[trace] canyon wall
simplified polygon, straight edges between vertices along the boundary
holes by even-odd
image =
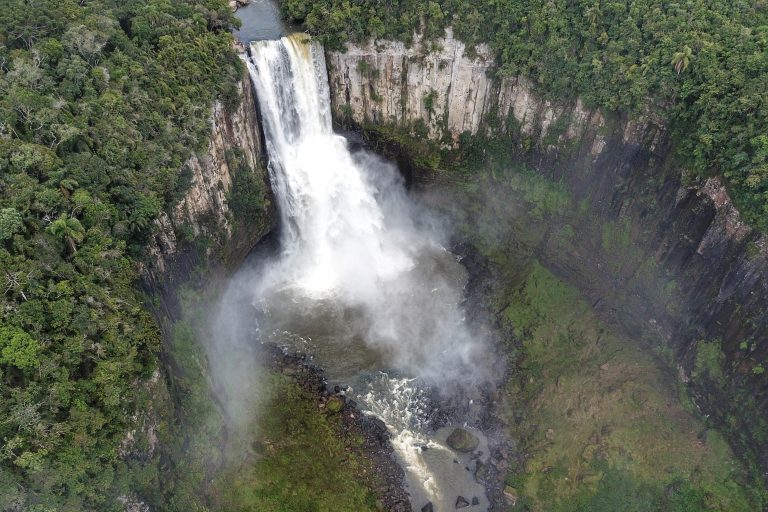
[[[488,233],[509,253],[531,253],[566,280],[578,286],[604,318],[651,345],[672,364],[678,379],[688,386],[698,406],[729,432],[732,442],[768,468],[768,371],[768,238],[745,225],[719,179],[689,180],[672,156],[672,142],[663,117],[649,113],[632,117],[586,108],[580,100],[550,101],[537,94],[535,84],[519,77],[496,77],[496,63],[486,46],[469,51],[448,32],[445,38],[429,45],[418,40],[409,48],[398,42],[378,41],[362,46],[349,45],[345,52],[330,52],[327,58],[333,106],[337,116],[364,128],[383,124],[406,131],[424,122],[429,137],[447,148],[457,146],[461,134],[489,136],[513,146],[520,161],[553,184],[567,189],[569,206],[542,220],[537,212],[542,206],[512,192],[488,194],[482,205],[470,205]],[[436,169],[420,169],[420,181],[438,186],[454,180]],[[703,346],[719,345],[723,357],[707,358]]]
[[[229,271],[236,268],[247,254],[274,226],[276,222],[263,152],[262,137],[255,96],[249,76],[245,73],[239,85],[241,100],[235,111],[229,112],[219,103],[215,104],[211,119],[211,135],[206,152],[192,156],[180,171],[189,179],[188,187],[177,203],[157,219],[140,268],[144,288],[151,299],[150,306],[163,332],[164,344],[160,355],[161,365],[148,380],[136,383],[148,397],[148,405],[133,418],[134,428],[126,433],[118,449],[121,458],[133,464],[158,465],[169,435],[178,435],[173,426],[178,424],[177,410],[185,388],[175,381],[186,379],[176,362],[172,343],[174,324],[181,316],[178,292],[183,287],[189,287],[204,294],[213,293]],[[118,500],[126,512],[142,512],[150,509],[141,496],[131,493],[120,496]],[[236,201],[232,200],[238,186],[248,189],[251,195]],[[251,202],[247,214],[237,210],[238,203]]]
[[[158,293],[167,302],[164,306],[170,319],[174,317],[173,290],[188,281],[193,271],[203,266],[210,277],[236,267],[256,243],[274,227],[276,218],[269,190],[269,181],[262,144],[262,137],[255,95],[249,78],[246,72],[239,85],[241,100],[236,110],[228,113],[221,103],[215,104],[211,121],[212,129],[208,149],[204,154],[194,155],[186,162],[182,172],[189,177],[189,185],[184,195],[171,209],[156,220],[154,233],[148,244],[142,274],[147,288],[154,294]],[[232,208],[230,198],[235,191],[233,185],[238,177],[251,179],[262,186],[262,197],[249,199],[260,201],[260,214],[252,218],[241,218]],[[237,173],[251,173],[247,177]]]

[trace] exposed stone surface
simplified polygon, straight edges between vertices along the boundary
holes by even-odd
[[[125,512],[151,512],[152,509],[138,497],[132,494],[131,494],[118,497],[117,500],[124,508]]]
[[[148,380],[136,383],[146,394],[148,398],[146,407],[135,413],[131,419],[134,428],[126,433],[118,448],[118,454],[124,460],[137,460],[143,462],[150,460],[156,453],[159,447],[158,431],[163,413],[163,409],[169,406],[170,400],[167,388],[159,370],[155,370]]]
[[[518,498],[516,490],[510,486],[506,486],[504,490],[504,497],[509,506],[513,506],[516,505]]]
[[[466,508],[466,507],[470,506],[470,502],[465,498],[462,496],[458,496],[455,504],[455,508],[458,509]]]
[[[434,137],[441,135],[441,120],[446,119],[451,130],[457,132],[467,131],[476,132],[487,109],[490,105],[491,82],[486,75],[494,63],[487,47],[479,47],[475,59],[466,58],[464,44],[453,38],[449,28],[447,37],[439,42],[440,50],[428,53],[417,36],[411,49],[399,42],[373,42],[363,47],[348,45],[345,53],[336,52],[329,55],[328,64],[333,71],[330,76],[334,105],[350,105],[353,120],[357,122],[394,123],[400,124],[425,120],[430,128],[430,135]],[[429,95],[433,95],[431,113],[425,100]]]
[[[251,2],[251,0],[229,0],[228,4],[232,11],[235,11],[241,7],[248,6]]]
[[[255,99],[249,77],[245,75],[240,85],[242,101],[237,109],[230,113],[218,102],[215,106],[211,121],[212,131],[207,153],[193,156],[185,163],[185,171],[190,175],[190,184],[185,194],[169,213],[162,214],[155,222],[155,230],[146,250],[148,256],[142,272],[146,285],[154,292],[158,292],[167,302],[169,294],[181,283],[185,281],[198,263],[215,263],[230,267],[235,266],[255,244],[262,237],[273,227],[274,215],[267,213],[263,219],[253,219],[247,223],[241,223],[240,232],[235,232],[227,199],[232,187],[234,172],[227,160],[227,151],[240,149],[250,170],[258,174],[258,179],[268,182],[263,156],[260,127]],[[202,251],[189,240],[179,240],[182,232],[196,240],[202,238],[208,241]],[[173,304],[163,304],[169,314],[173,315]],[[219,261],[210,261],[215,255]]]
[[[427,124],[430,137],[436,139],[448,134],[454,141],[462,132],[479,133],[489,115],[499,118],[501,129],[507,129],[508,119],[514,119],[522,133],[545,136],[552,124],[566,112],[570,115],[568,128],[563,135],[568,138],[576,137],[591,115],[578,100],[570,109],[559,108],[537,97],[530,82],[520,77],[494,79],[496,63],[488,47],[482,44],[475,48],[472,57],[468,56],[464,43],[454,38],[450,27],[436,45],[426,45],[417,37],[409,49],[401,42],[375,41],[363,46],[348,44],[345,52],[331,52],[328,57],[332,101],[339,115],[345,111],[358,125],[366,122],[403,125],[423,121]],[[603,119],[597,118],[591,121],[600,123]]]
[[[530,208],[537,206],[511,197],[488,197],[498,202],[504,217],[487,218],[485,227],[493,226],[512,254],[533,254],[560,277],[577,286],[602,318],[647,341],[668,348],[682,382],[689,385],[703,411],[732,431],[731,441],[744,450],[754,452],[768,472],[768,421],[762,412],[768,407],[768,373],[759,371],[768,362],[768,237],[752,230],[741,219],[722,182],[713,178],[695,184],[684,178],[670,151],[672,142],[663,120],[649,113],[631,118],[588,109],[578,100],[555,104],[543,100],[530,82],[516,77],[495,78],[495,62],[486,47],[478,47],[471,58],[449,30],[435,51],[418,41],[409,49],[398,43],[377,41],[328,54],[332,101],[337,116],[349,116],[359,127],[371,122],[409,128],[421,120],[427,125],[430,137],[450,144],[463,132],[496,134],[518,147],[521,162],[568,189],[574,205],[585,205],[592,214],[588,226],[574,214],[553,225],[550,221],[532,222]],[[721,339],[728,384],[724,387],[690,378],[699,341]],[[619,259],[607,249],[602,226],[612,226],[632,244],[629,253]],[[413,182],[433,189],[451,182],[437,173],[412,168]],[[559,229],[566,226],[579,235],[564,243]],[[455,211],[456,197],[437,205]]]

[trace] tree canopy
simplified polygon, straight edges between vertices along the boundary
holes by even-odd
[[[192,151],[206,146],[211,106],[217,96],[230,106],[236,99],[241,64],[232,50],[230,28],[236,21],[224,0],[33,0],[6,0],[0,10],[0,295],[0,510],[110,510],[118,504],[111,498],[124,490],[124,469],[117,449],[143,399],[138,382],[154,371],[161,335],[136,289],[137,261],[154,218],[184,190],[180,170]]]

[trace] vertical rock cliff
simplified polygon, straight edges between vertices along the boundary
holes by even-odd
[[[172,301],[164,305],[173,310],[171,291],[186,281],[195,268],[202,265],[213,275],[221,269],[235,267],[253,246],[274,226],[275,218],[271,202],[256,99],[247,72],[240,84],[241,101],[236,110],[230,113],[218,102],[214,107],[211,136],[206,153],[192,156],[185,164],[183,171],[189,180],[189,185],[184,195],[174,207],[155,221],[155,231],[148,245],[146,263],[142,273],[149,289]],[[252,218],[241,218],[233,208],[232,195],[238,192],[235,185],[238,178],[262,187],[261,197],[250,197],[249,200],[259,202],[260,213]]]
[[[650,114],[630,118],[585,107],[580,100],[550,101],[538,95],[534,84],[520,77],[497,77],[495,61],[486,46],[469,50],[448,31],[445,38],[428,45],[418,40],[409,49],[397,42],[378,41],[327,55],[335,114],[360,126],[383,124],[410,131],[419,122],[427,126],[429,137],[450,148],[462,134],[492,136],[514,146],[521,162],[568,189],[572,204],[590,208],[589,225],[576,213],[563,215],[560,221],[579,233],[565,243],[555,234],[551,225],[531,222],[528,206],[506,206],[505,214],[488,213],[505,243],[525,245],[558,274],[580,287],[596,308],[638,338],[649,339],[678,367],[680,380],[689,383],[699,406],[729,429],[732,441],[757,457],[768,470],[768,421],[764,413],[768,404],[768,328],[768,238],[745,225],[721,181],[715,178],[688,184],[671,151],[672,143],[664,120]],[[724,355],[725,380],[710,378],[701,370],[698,349],[706,341],[718,343]],[[622,254],[612,250],[610,240],[614,235],[630,242]],[[515,225],[530,230],[532,223],[540,228],[540,234],[515,232]]]
[[[591,115],[578,101],[568,106],[557,106],[536,96],[532,83],[522,77],[495,79],[497,64],[488,46],[480,45],[468,52],[463,42],[453,38],[449,28],[445,38],[426,44],[417,37],[413,46],[407,48],[401,42],[377,41],[364,46],[348,45],[345,52],[330,52],[328,59],[333,103],[338,115],[345,115],[358,124],[372,123],[406,125],[423,122],[428,126],[430,138],[438,139],[450,137],[454,140],[462,133],[477,134],[492,119],[498,122],[497,129],[502,131],[516,124],[522,133],[545,138],[554,121],[568,114],[573,136]]]
[[[229,112],[220,104],[216,103],[211,119],[211,135],[206,153],[192,155],[182,170],[189,182],[185,193],[173,207],[156,220],[154,232],[148,243],[141,271],[145,289],[153,299],[153,309],[167,342],[173,334],[173,322],[179,319],[180,312],[176,291],[183,285],[199,286],[206,290],[230,269],[238,265],[252,247],[273,228],[275,221],[262,145],[262,137],[255,97],[249,77],[245,74],[239,85],[241,100],[236,110]],[[166,342],[161,358],[166,365],[145,381],[136,383],[148,397],[146,407],[133,418],[134,428],[126,433],[118,449],[121,458],[133,464],[156,464],[163,450],[164,436],[172,435],[170,426],[179,422],[175,411],[179,397],[174,395],[176,373],[173,351]],[[150,509],[140,496],[127,494],[117,498],[126,511],[142,511]]]

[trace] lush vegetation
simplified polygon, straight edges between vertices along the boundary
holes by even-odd
[[[366,459],[359,456],[358,444],[354,438],[342,438],[339,434],[340,415],[329,407],[325,413],[319,411],[317,398],[284,376],[274,375],[266,383],[269,400],[264,408],[260,432],[254,445],[256,449],[239,468],[229,469],[220,483],[221,506],[216,509],[232,512],[362,512],[378,510],[376,498],[363,482],[361,473],[371,473],[372,469]]]
[[[329,47],[340,48],[344,42],[372,37],[410,41],[415,30],[431,38],[442,35],[444,26],[452,25],[457,36],[469,44],[487,42],[497,52],[502,75],[524,75],[538,82],[538,90],[557,100],[579,95],[590,105],[633,113],[657,112],[670,120],[680,161],[698,177],[720,174],[728,180],[733,196],[749,220],[763,229],[768,229],[768,115],[768,8],[764,2],[697,0],[682,2],[647,0],[628,2],[601,0],[537,0],[470,2],[465,0],[401,1],[287,0],[282,5],[287,16],[303,22],[309,31],[319,35]]]
[[[683,394],[679,399],[672,380],[643,348],[617,335],[596,319],[589,306],[574,288],[567,286],[540,265],[536,264],[518,287],[505,289],[496,299],[501,306],[500,323],[510,339],[521,339],[521,345],[512,350],[512,364],[519,370],[508,386],[505,403],[515,436],[526,448],[526,458],[508,479],[508,485],[520,498],[519,509],[564,511],[742,511],[761,510],[766,497],[761,489],[746,483],[751,480],[718,432],[708,428],[695,417],[693,406]],[[503,269],[509,262],[500,260]]]
[[[236,103],[240,63],[231,48],[232,15],[224,0],[88,0],[7,0],[0,10],[0,295],[0,510],[109,510],[117,504],[107,498],[124,491],[126,467],[117,454],[135,411],[146,407],[149,399],[137,384],[154,372],[160,335],[136,290],[137,260],[153,220],[184,188],[180,169],[192,150],[204,147],[208,135],[210,106],[218,95],[229,107]]]

